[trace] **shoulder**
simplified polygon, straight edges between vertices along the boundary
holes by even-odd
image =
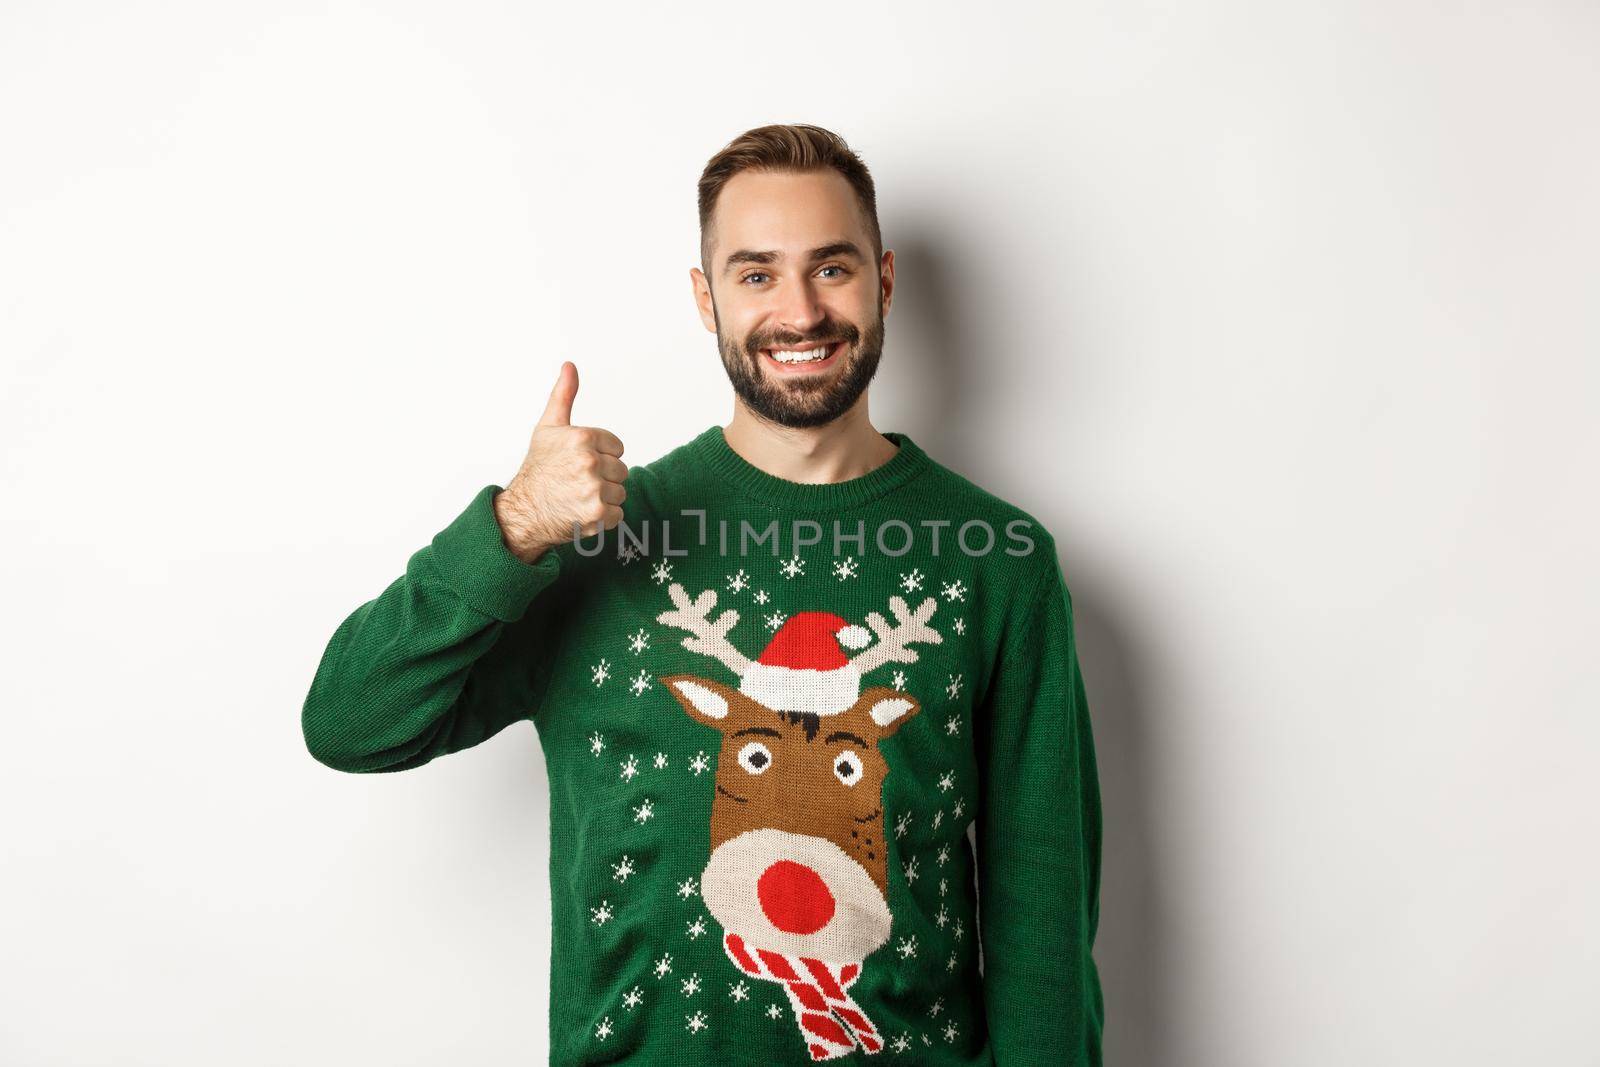
[[[625,521],[636,522],[670,512],[677,503],[694,495],[698,477],[703,473],[693,457],[698,437],[679,444],[648,462],[636,465],[630,464],[623,484],[626,495],[623,505]]]
[[[949,520],[958,552],[973,556],[974,564],[987,563],[986,569],[1000,579],[1008,578],[1011,593],[1024,596],[1039,585],[1050,572],[1059,570],[1058,545],[1053,532],[1029,505],[987,489],[941,461],[930,462],[921,491],[937,503],[938,511]]]

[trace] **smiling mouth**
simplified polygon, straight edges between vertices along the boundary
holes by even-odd
[[[843,349],[844,341],[827,343],[811,343],[799,346],[782,346],[760,349],[764,358],[779,367],[812,367],[828,363]]]
[[[714,786],[717,792],[739,803],[749,803],[748,798],[738,796],[726,789],[719,783]]]

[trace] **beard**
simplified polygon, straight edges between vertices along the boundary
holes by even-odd
[[[853,406],[875,376],[882,354],[884,327],[882,313],[864,333],[848,323],[823,322],[808,337],[751,335],[741,342],[725,335],[714,307],[718,345],[724,367],[736,394],[754,414],[779,425],[796,428],[816,427],[832,422]],[[784,380],[771,380],[761,370],[762,348],[804,344],[811,342],[844,341],[843,349],[833,358],[843,361],[842,369],[824,378],[796,377]]]

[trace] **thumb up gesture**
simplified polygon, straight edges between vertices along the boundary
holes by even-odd
[[[494,499],[495,512],[508,548],[521,560],[532,564],[550,548],[576,536],[588,536],[621,523],[627,467],[620,458],[624,449],[619,437],[601,428],[571,425],[572,406],[579,385],[575,364],[564,361],[544,412],[533,431],[527,453],[515,477]]]

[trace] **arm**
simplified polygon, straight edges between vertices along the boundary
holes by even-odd
[[[1039,543],[1048,563],[1029,593],[1018,599],[1019,615],[1008,624],[999,666],[982,707],[979,757],[982,795],[977,851],[985,1013],[996,1067],[1031,1067],[1045,1063],[1067,1067],[1100,1067],[1104,1007],[1097,968],[1091,954],[1097,925],[1100,872],[1101,811],[1094,748],[1085,690],[1078,663],[1071,601],[1051,539]]]
[[[528,564],[509,550],[494,512],[498,485],[483,488],[460,516],[409,559],[405,572],[376,598],[356,609],[336,630],[325,650],[302,709],[302,729],[307,748],[318,761],[337,770],[358,773],[406,770],[477,744],[537,710],[551,667],[547,652],[555,591],[545,592],[559,574],[562,559],[553,548]]]

